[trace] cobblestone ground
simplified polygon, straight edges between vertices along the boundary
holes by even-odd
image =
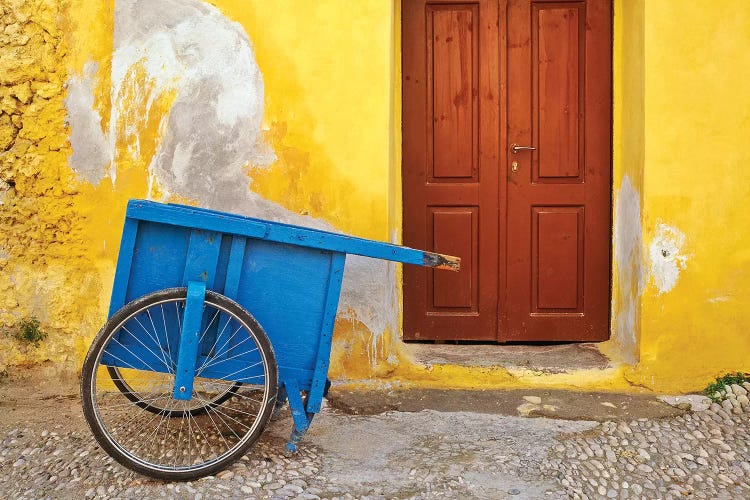
[[[747,404],[739,405],[736,397],[729,397],[723,407],[715,403],[707,410],[690,413],[671,419],[652,421],[641,419],[631,422],[606,422],[593,431],[560,437],[561,442],[552,447],[550,462],[559,469],[558,478],[569,496],[576,498],[606,497],[611,498],[750,498],[750,409]],[[738,396],[746,395],[746,389],[739,387]]]
[[[73,411],[78,400],[55,401],[72,409],[64,420],[51,414],[44,422],[2,429],[0,436],[0,498],[261,498],[649,498],[750,498],[750,438],[748,430],[750,408],[746,403],[747,390],[740,387],[722,404],[668,419],[613,422],[564,421],[555,419],[428,411],[361,416],[343,415],[327,409],[315,422],[299,454],[289,458],[282,454],[283,444],[291,424],[289,418],[273,423],[249,454],[225,472],[198,481],[172,484],[147,479],[118,466],[97,447],[82,418]],[[41,409],[54,414],[54,405]]]

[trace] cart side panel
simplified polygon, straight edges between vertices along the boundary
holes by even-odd
[[[185,267],[191,230],[185,228],[140,221],[127,287],[126,302],[161,289],[181,286],[185,272]]]
[[[288,369],[309,370],[311,375],[315,367],[331,266],[332,253],[303,247],[260,240],[250,239],[247,244],[237,295],[237,299],[256,319],[267,333],[273,346],[282,378]],[[300,382],[307,387],[308,382]]]
[[[228,296],[238,302],[253,315],[268,335],[275,351],[281,379],[295,377],[302,390],[310,390],[320,348],[324,310],[326,306],[332,259],[337,253],[292,243],[275,242],[239,234],[218,233],[210,230],[146,220],[131,219],[128,236],[133,241],[130,255],[122,255],[118,265],[111,314],[128,302],[149,293],[167,288],[186,286],[186,280],[204,281],[209,289]],[[143,356],[155,358],[149,351],[159,352],[147,338],[139,339],[145,346],[134,338],[123,340],[132,352],[119,353],[127,363],[117,362],[118,366],[137,368],[134,354],[138,354],[158,371],[163,369]],[[206,343],[210,346],[216,334],[214,326],[207,330]],[[330,347],[320,354],[328,357]],[[170,344],[176,344],[177,339],[170,339]],[[114,302],[116,293],[120,298]]]

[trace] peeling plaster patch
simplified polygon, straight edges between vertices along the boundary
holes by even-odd
[[[393,332],[397,328],[398,312],[395,271],[396,266],[391,262],[353,255],[349,255],[347,259],[339,306],[339,317],[345,318],[361,322],[370,331],[369,345],[366,355],[373,369],[381,361],[388,358],[390,354],[383,335],[389,327]]]
[[[70,141],[73,151],[68,160],[70,167],[92,184],[97,185],[105,175],[106,169],[111,160],[112,152],[109,142],[101,127],[102,118],[94,106],[94,88],[98,64],[94,62],[87,62],[84,67],[83,75],[76,75],[68,80],[68,91],[65,103],[67,114],[67,119],[71,126]]]
[[[687,256],[681,255],[680,253],[685,242],[685,235],[676,228],[662,223],[657,223],[655,236],[649,248],[649,253],[652,278],[660,294],[671,291],[676,284],[681,270],[686,268]]]
[[[719,296],[708,299],[708,302],[713,303],[719,303],[726,302],[730,301],[731,297],[729,296]]]
[[[4,205],[5,203],[6,198],[13,187],[5,181],[1,179],[0,180],[0,206]]]
[[[111,140],[124,140],[114,137],[117,124],[117,110],[124,110],[125,86],[135,65],[142,67],[151,86],[140,91],[148,92],[144,117],[152,112],[151,107],[157,96],[168,91],[176,91],[175,99],[162,125],[164,136],[148,169],[168,191],[196,198],[209,192],[218,197],[224,196],[226,187],[238,181],[237,175],[246,165],[260,166],[269,165],[275,158],[271,148],[262,142],[261,127],[264,102],[264,84],[249,38],[240,24],[229,20],[217,8],[198,0],[117,0],[115,8],[115,48],[112,67],[113,99],[117,106],[110,127]],[[249,182],[243,173],[241,187],[247,189]]]
[[[640,196],[626,174],[617,193],[615,209],[614,253],[618,268],[618,296],[619,310],[617,314],[614,341],[621,346],[624,361],[633,364],[637,361],[636,331],[637,323],[637,303],[646,282],[642,253],[643,243],[641,220]]]

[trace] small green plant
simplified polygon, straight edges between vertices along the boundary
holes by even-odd
[[[727,387],[734,384],[742,384],[743,382],[750,381],[750,377],[748,375],[737,372],[738,373],[725,375],[716,379],[716,381],[709,384],[704,391],[704,394],[710,398],[714,403],[719,403],[723,400],[727,390]]]
[[[39,320],[33,316],[29,318],[25,318],[20,320],[13,334],[14,337],[20,342],[26,344],[32,344],[36,347],[39,347],[40,342],[47,338],[47,333],[41,330]]]

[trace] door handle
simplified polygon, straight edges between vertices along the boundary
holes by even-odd
[[[536,150],[536,148],[532,146],[518,146],[520,145],[514,143],[511,147],[511,151],[513,154],[517,154],[521,151],[532,151]]]

